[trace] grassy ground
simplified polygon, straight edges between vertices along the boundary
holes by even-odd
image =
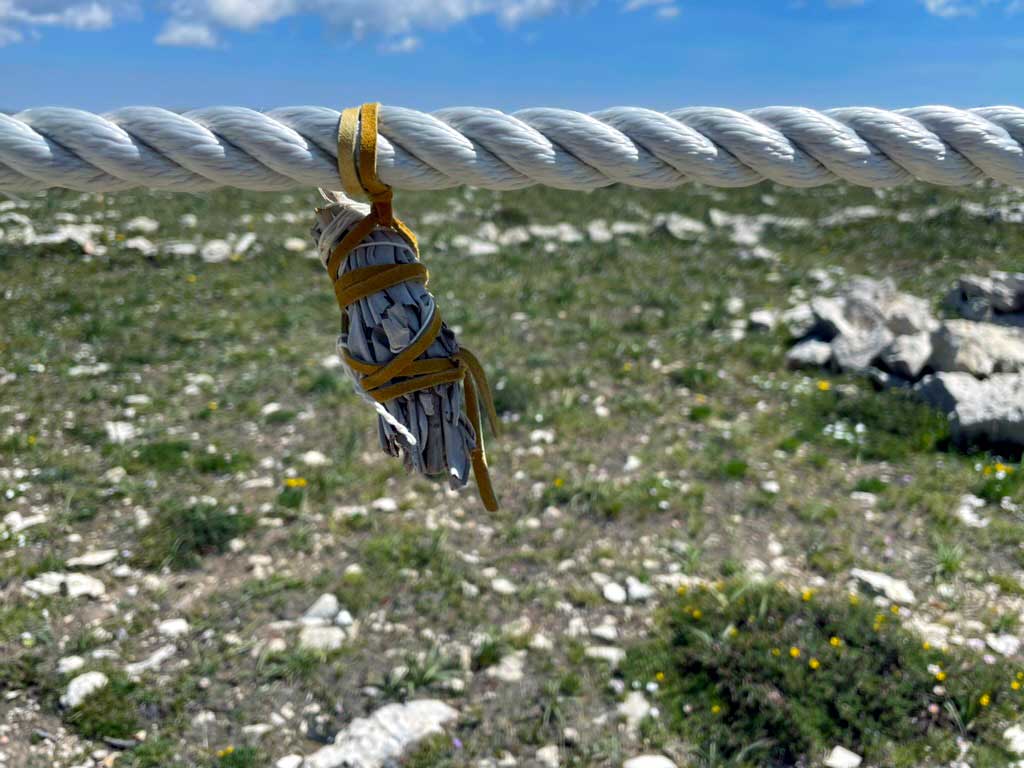
[[[0,236],[0,513],[45,514],[46,521],[0,542],[0,734],[15,766],[77,765],[106,738],[146,740],[117,759],[117,766],[263,766],[290,752],[309,753],[346,723],[392,699],[444,697],[462,712],[458,727],[409,756],[409,766],[476,766],[509,752],[527,765],[541,746],[557,744],[567,766],[612,766],[646,750],[706,765],[818,765],[833,743],[861,751],[875,765],[948,764],[964,749],[971,766],[1007,765],[1001,734],[1021,713],[1011,683],[1022,659],[1003,660],[984,648],[987,635],[1017,634],[1024,592],[1024,486],[1017,456],[961,455],[946,449],[945,425],[914,403],[851,379],[784,371],[782,332],[732,338],[737,316],[818,290],[813,271],[893,277],[902,288],[937,300],[960,273],[1020,268],[1024,228],[964,211],[959,203],[1004,204],[1004,192],[980,188],[955,193],[916,187],[882,194],[840,187],[801,192],[764,187],[726,192],[709,190],[400,194],[397,208],[419,234],[445,318],[486,364],[507,429],[487,447],[503,509],[486,515],[471,490],[454,495],[377,454],[374,418],[330,361],[338,326],[338,311],[320,263],[282,247],[288,237],[306,237],[314,195],[47,194],[15,205],[45,233],[61,218],[102,223],[106,255],[85,257],[74,247],[19,246]],[[845,641],[876,661],[830,670],[832,690],[876,691],[887,674],[906,682],[889,709],[852,696],[839,722],[828,693],[814,693],[772,661],[726,685],[727,671],[760,667],[756,655],[801,644],[794,626],[817,621],[800,599],[770,597],[772,622],[749,625],[757,640],[729,651],[682,631],[677,586],[765,576],[797,594],[810,588],[821,606],[844,606],[857,566],[908,581],[918,600],[887,619],[891,642],[878,640],[872,622],[884,603],[844,617]],[[690,242],[659,232],[593,242],[511,245],[492,255],[470,255],[458,238],[491,221],[503,230],[525,224],[641,222],[671,210],[708,222],[710,211],[818,219],[861,204],[879,207],[884,215],[860,223],[764,228],[760,243],[780,255],[775,263],[749,258],[721,226]],[[358,623],[359,633],[336,652],[309,652],[273,623],[297,618],[323,592],[335,593]],[[107,587],[101,600],[26,597],[21,585],[89,550],[117,548],[117,560],[95,573]],[[143,214],[161,223],[151,240],[197,242],[253,231],[257,245],[224,263],[127,249],[126,223]],[[918,641],[903,625],[944,624],[961,643],[950,652],[963,682],[935,694],[929,654],[906,651]],[[57,659],[75,654],[111,677],[107,690],[74,711],[57,704],[68,678],[57,671]],[[180,616],[190,624],[170,660],[134,681],[122,670],[167,643],[155,625]],[[644,685],[660,712],[630,733],[615,714],[626,693]],[[658,586],[658,598],[617,605],[601,594],[605,580]],[[954,513],[965,492],[987,499],[988,528],[967,528]],[[525,676],[506,683],[487,672],[525,649]],[[621,671],[587,654],[598,644],[631,651]],[[129,422],[136,434],[122,445],[110,440],[107,422]],[[721,609],[719,635],[746,618]],[[761,695],[754,708],[741,692],[756,677]],[[867,428],[850,442],[835,424]],[[273,725],[263,737],[242,729],[259,722]],[[303,461],[310,450],[328,457],[321,467]],[[516,592],[492,590],[496,577],[511,581]],[[685,707],[718,712],[688,720]]]

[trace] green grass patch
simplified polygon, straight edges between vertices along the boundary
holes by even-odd
[[[1018,670],[1007,665],[989,665],[968,652],[933,649],[901,626],[900,617],[855,597],[791,593],[776,585],[731,581],[718,588],[702,588],[679,595],[663,610],[657,637],[630,650],[623,670],[628,681],[659,686],[656,695],[664,729],[742,766],[783,766],[811,763],[837,743],[863,754],[867,763],[905,768],[948,761],[957,755],[956,738],[962,734],[972,741],[972,766],[998,766],[1009,760],[1000,733],[1021,714],[1021,693],[1011,688]]]
[[[166,566],[176,569],[183,569],[196,566],[204,555],[223,552],[229,542],[252,528],[254,521],[248,515],[232,513],[218,506],[199,502],[191,505],[172,503],[164,507],[142,534],[136,559],[139,565],[149,568],[160,568]]]

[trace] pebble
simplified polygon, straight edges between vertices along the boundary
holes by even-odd
[[[546,768],[558,768],[560,764],[560,757],[558,745],[547,745],[536,750],[535,757],[538,763]]]
[[[631,691],[616,709],[620,717],[625,718],[627,730],[632,733],[636,731],[641,721],[651,713],[651,706],[643,694],[638,691]]]
[[[340,603],[335,595],[328,593],[322,594],[304,614],[302,619],[320,619],[326,621],[330,621],[336,617],[340,609]]]
[[[106,675],[98,671],[91,671],[83,674],[71,680],[65,692],[60,698],[60,702],[63,707],[70,709],[77,707],[88,697],[107,686],[109,680]]]
[[[71,567],[94,568],[103,566],[115,559],[119,553],[116,549],[109,549],[105,550],[92,551],[80,556],[72,558],[67,561],[67,565]]]
[[[299,645],[305,649],[323,651],[333,651],[341,648],[346,638],[344,630],[336,626],[306,626],[300,631]]]
[[[673,761],[662,755],[640,755],[624,762],[622,768],[678,768]]]
[[[589,646],[585,648],[585,655],[587,658],[604,661],[610,664],[613,668],[617,668],[625,658],[626,654],[624,650],[614,646],[603,645],[601,646]]]
[[[626,590],[620,585],[614,582],[607,582],[602,589],[602,594],[607,601],[616,604],[624,604],[628,596]]]
[[[105,595],[105,585],[97,578],[83,574],[75,573],[66,574],[54,572],[46,572],[24,584],[22,588],[23,592],[35,596],[54,596],[65,592],[68,597],[75,598],[85,596],[95,598]]]
[[[655,595],[655,589],[648,584],[644,583],[634,577],[630,576],[626,579],[627,590],[628,596],[631,601],[638,602],[643,602],[651,598]]]
[[[293,755],[288,755],[281,758],[275,763],[275,768],[298,768],[302,765],[303,759],[301,755],[291,754]]]
[[[83,667],[86,661],[80,656],[74,655],[66,657],[60,659],[57,664],[57,672],[62,675],[77,671]]]
[[[159,622],[157,626],[157,630],[160,635],[170,638],[176,638],[184,635],[188,633],[190,628],[187,620],[183,618],[175,618]]]
[[[527,653],[521,650],[508,654],[497,664],[486,669],[487,676],[501,681],[507,683],[513,683],[521,681],[524,677],[526,657]]]
[[[508,579],[499,577],[492,580],[490,585],[492,590],[498,594],[507,595],[514,595],[517,591],[516,586],[510,581]]]
[[[826,759],[824,765],[828,768],[858,768],[862,761],[862,757],[844,747],[837,745],[832,750]]]

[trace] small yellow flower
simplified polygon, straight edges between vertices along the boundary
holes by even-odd
[[[665,674],[662,672],[657,672],[655,676],[656,681],[660,683],[665,681]]]
[[[775,657],[779,657],[781,654],[781,650],[778,648],[773,648],[771,651],[771,655]]]
[[[817,387],[819,391],[826,392],[831,389],[831,383],[826,380],[819,380],[817,383]]]
[[[923,650],[927,651],[931,649],[931,644],[927,641],[926,641],[922,643],[922,646]]]
[[[622,371],[627,373],[631,371],[634,365],[630,362],[625,362],[622,367]]]
[[[991,702],[990,694],[984,692],[979,699],[979,704],[983,707],[988,707]]]
[[[720,714],[721,710],[721,706],[717,704],[713,704],[711,708],[711,712],[716,715]]]
[[[837,648],[841,646],[842,642],[840,638],[836,636],[832,636],[829,641],[831,646]]]
[[[192,284],[196,283],[198,279],[197,275],[193,274],[189,274],[186,278],[186,281],[191,284]]]
[[[561,477],[556,477],[553,483],[556,488],[560,488],[564,486],[565,480]]]
[[[891,613],[894,615],[898,615],[900,611],[899,606],[897,605],[892,605],[890,608]]]
[[[686,595],[687,591],[687,587],[685,585],[681,585],[679,586],[678,586],[676,591],[677,595],[682,596]]]
[[[27,437],[27,443],[29,447],[34,447],[37,443],[37,438],[34,434]]]
[[[234,747],[229,745],[216,753],[218,758],[222,758],[226,757],[230,755],[234,752]]]
[[[219,404],[215,401],[210,401],[207,406],[210,411],[217,411],[219,407]]]
[[[939,682],[943,682],[946,680],[947,676],[946,672],[940,669],[935,675],[935,679]]]
[[[1021,682],[1015,680],[1013,681],[1012,681],[1010,686],[1012,690],[1016,691],[1020,690],[1021,686]]]
[[[817,670],[820,666],[820,661],[816,658],[811,658],[808,663],[809,667],[813,670]]]
[[[696,608],[692,610],[691,615],[694,619],[698,619],[698,620],[703,616],[702,611],[698,608]]]
[[[854,606],[858,605],[860,601],[858,595],[851,593],[849,596],[850,605]]]
[[[1016,675],[1016,679],[1019,680],[1024,680],[1024,672],[1018,672]]]
[[[801,655],[801,651],[798,647],[794,646],[789,649],[789,654],[793,659],[797,658]]]
[[[734,638],[739,635],[739,630],[734,626],[729,628],[728,632],[728,636]]]
[[[812,589],[806,588],[801,591],[801,599],[805,602],[809,602],[812,598],[814,593]]]
[[[302,477],[291,477],[285,479],[285,486],[289,488],[303,488],[307,486],[307,480]]]

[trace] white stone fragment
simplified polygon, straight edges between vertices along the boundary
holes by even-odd
[[[97,671],[91,671],[74,678],[69,683],[65,692],[60,698],[60,702],[63,707],[70,709],[77,707],[87,698],[105,687],[110,682],[104,673]]]

